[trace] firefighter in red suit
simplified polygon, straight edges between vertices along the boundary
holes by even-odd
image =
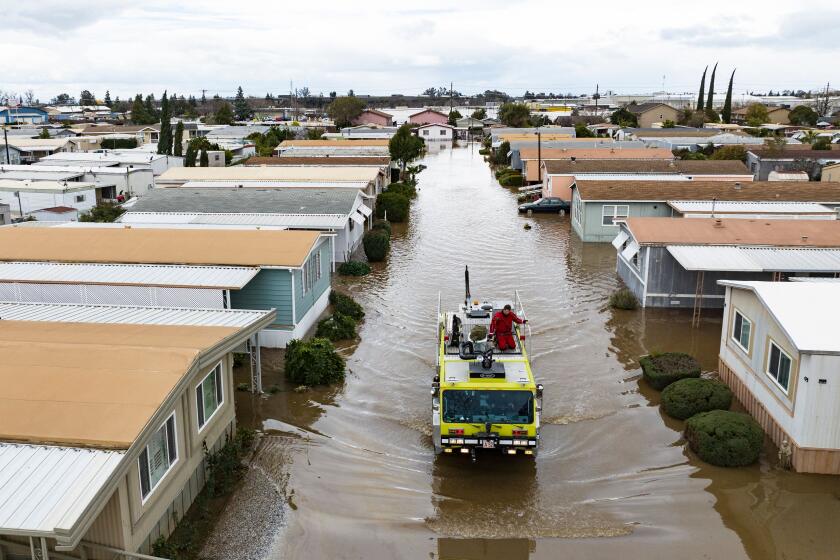
[[[510,305],[505,305],[502,311],[496,312],[491,322],[489,331],[491,337],[495,336],[499,350],[515,349],[515,342],[513,330],[513,323],[520,324],[526,323],[529,321],[520,319],[512,310]]]

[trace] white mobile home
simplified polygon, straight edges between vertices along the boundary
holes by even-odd
[[[81,182],[37,181],[0,179],[0,203],[9,205],[13,215],[20,217],[25,217],[36,211],[46,208],[63,207],[70,207],[82,212],[89,210],[101,201],[110,199],[113,194],[113,188],[101,187],[93,183]]]

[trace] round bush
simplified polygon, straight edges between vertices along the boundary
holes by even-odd
[[[508,175],[503,175],[499,180],[500,185],[506,187],[518,187],[523,185],[523,179],[522,175],[518,174],[512,174]]]
[[[292,340],[287,344],[285,355],[285,375],[292,382],[308,386],[328,384],[342,380],[345,374],[345,361],[336,351],[331,342],[324,338],[314,338],[308,341]]]
[[[390,236],[382,230],[370,230],[363,236],[363,245],[366,256],[370,262],[377,262],[385,260],[390,246]]]
[[[662,407],[667,414],[676,419],[685,420],[699,413],[715,410],[729,410],[732,400],[732,392],[725,384],[714,380],[698,378],[685,378],[677,381],[669,385],[662,391],[661,400]]]
[[[386,220],[377,220],[372,224],[371,230],[379,230],[387,232],[389,238],[392,232],[392,228],[390,222]]]
[[[754,463],[758,458],[763,445],[764,434],[759,424],[747,414],[721,410],[698,413],[686,422],[686,437],[693,451],[704,461],[717,466],[728,467],[744,466]]]
[[[371,268],[368,263],[361,261],[348,261],[340,264],[337,270],[340,275],[347,276],[363,276],[368,274],[371,272]]]
[[[389,184],[386,192],[393,193],[401,194],[407,198],[411,199],[416,197],[416,188],[415,186],[400,182]]]
[[[638,308],[638,301],[632,291],[627,288],[621,288],[615,292],[610,296],[609,303],[610,307],[625,310],[634,310]]]
[[[333,290],[330,294],[329,299],[330,304],[333,306],[335,312],[340,313],[356,320],[361,320],[365,314],[362,306],[355,301],[352,297]]]
[[[314,336],[328,339],[332,341],[351,339],[356,336],[356,322],[353,318],[336,311],[332,316],[319,322]]]
[[[376,216],[381,219],[387,215],[387,219],[391,222],[398,223],[404,222],[408,217],[410,202],[409,198],[400,193],[386,191],[377,196],[376,203]]]
[[[640,362],[645,380],[655,389],[661,390],[677,380],[685,378],[696,378],[700,376],[701,370],[699,363],[692,356],[682,353],[663,353],[661,354],[653,354],[641,358]]]

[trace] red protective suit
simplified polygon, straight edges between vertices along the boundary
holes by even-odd
[[[495,335],[498,346],[500,350],[512,349],[516,348],[512,324],[522,324],[523,320],[519,318],[511,311],[506,315],[501,311],[495,313],[492,319],[489,331],[491,335]]]

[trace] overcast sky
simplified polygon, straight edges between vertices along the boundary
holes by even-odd
[[[496,88],[516,95],[529,91],[585,93],[596,89],[643,94],[664,89],[671,92],[696,91],[704,66],[720,61],[716,90],[724,90],[730,71],[737,66],[735,91],[824,87],[827,82],[840,86],[837,32],[840,27],[840,3],[835,0],[803,0],[783,3],[777,0],[664,0],[583,2],[490,0],[457,3],[450,0],[425,0],[421,2],[321,0],[317,2],[246,1],[0,0],[5,27],[0,36],[0,89],[21,92],[31,88],[43,102],[63,91],[75,96],[85,87],[101,99],[108,88],[112,97],[167,90],[183,94],[231,95],[239,84],[250,95],[288,92],[290,79],[296,87],[308,86],[313,93],[336,91],[377,94],[414,93],[454,81],[455,89],[469,94]]]

